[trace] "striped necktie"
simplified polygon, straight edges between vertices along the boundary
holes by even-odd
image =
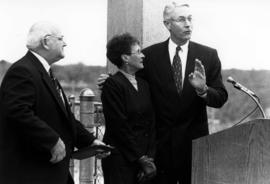
[[[177,45],[175,55],[173,59],[172,67],[173,75],[174,79],[178,94],[181,94],[182,90],[182,65],[181,60],[178,53],[181,49],[181,48],[182,47],[178,46]]]
[[[55,78],[53,73],[50,67],[49,71],[49,75],[56,90],[64,105],[65,106],[64,96],[63,95],[62,91],[60,87],[59,80],[58,82],[57,78]]]

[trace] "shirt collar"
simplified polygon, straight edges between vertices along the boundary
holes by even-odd
[[[173,42],[171,38],[169,40],[169,50],[174,50],[174,53],[177,46],[177,44]],[[183,45],[179,47],[181,47],[181,51],[184,52],[186,52],[188,49],[189,41],[188,41]]]
[[[137,81],[135,75],[132,75],[127,73],[121,69],[119,69],[119,70],[128,80],[133,86],[137,91],[138,89]]]
[[[37,57],[40,62],[47,72],[49,72],[50,66],[48,63],[43,57],[36,53],[32,51],[30,51],[31,53]]]
[[[121,69],[118,70],[125,75],[128,79],[134,80],[135,79],[135,75],[132,75],[126,72]]]

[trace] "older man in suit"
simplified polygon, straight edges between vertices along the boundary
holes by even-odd
[[[222,81],[221,68],[221,64],[216,50],[206,46],[190,41],[193,27],[192,20],[192,13],[188,4],[181,4],[173,3],[165,6],[163,14],[164,24],[170,33],[170,38],[163,42],[151,46],[143,50],[145,57],[143,71],[139,74],[143,76],[149,83],[150,88],[156,113],[157,141],[157,152],[155,160],[157,165],[157,176],[154,184],[189,184],[191,183],[191,153],[192,139],[193,139],[209,134],[208,127],[206,106],[218,108],[223,106],[228,97],[227,92]]]
[[[81,123],[76,120],[71,112],[65,95],[59,83],[52,75],[50,68],[51,65],[64,57],[64,48],[66,44],[59,29],[50,23],[44,22],[38,22],[32,26],[28,34],[27,47],[29,50],[26,55],[12,65],[4,77],[0,90],[0,183],[7,184],[62,184],[73,183],[69,170],[69,161],[74,147],[81,148],[92,144],[93,145],[103,144],[85,129]]]

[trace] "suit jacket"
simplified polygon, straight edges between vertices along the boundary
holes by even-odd
[[[95,137],[91,134],[75,119],[68,106],[64,106],[62,100],[58,94],[47,72],[37,58],[29,51],[24,57],[12,65],[5,75],[0,90],[0,179],[0,183],[11,184],[19,183],[26,184],[49,184],[67,184],[69,176],[69,164],[70,156],[74,146],[80,148],[91,144]],[[66,157],[61,161],[55,164],[50,163],[51,155],[50,151],[57,141],[59,137],[64,141],[66,149]],[[65,95],[64,97],[67,105],[68,104]]]
[[[103,88],[101,97],[103,105],[103,109],[106,122],[106,128],[103,141],[116,147],[116,150],[112,152],[112,155],[116,154],[120,154],[129,162],[133,162],[139,159],[141,156],[146,155],[153,157],[155,149],[155,139],[154,116],[149,87],[147,83],[142,78],[137,78],[138,88],[137,92],[130,82],[121,72],[117,72],[116,74],[106,80]]]
[[[153,45],[143,50],[145,55],[144,64],[144,69],[137,73],[146,79],[149,84],[156,113],[156,121],[158,145],[157,148],[157,164],[164,168],[173,168],[186,167],[188,161],[191,165],[191,140],[208,134],[208,127],[206,107],[207,106],[219,108],[226,102],[228,95],[222,81],[221,70],[221,64],[216,50],[199,44],[194,42],[190,41],[185,72],[185,77],[183,85],[183,90],[180,97],[177,92],[173,77],[168,48],[168,39],[167,41]],[[188,75],[194,71],[195,59],[197,58],[202,61],[205,68],[206,78],[206,83],[209,87],[206,100],[198,96],[195,90],[188,81]]]

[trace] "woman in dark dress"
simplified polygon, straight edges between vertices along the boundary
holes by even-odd
[[[106,124],[106,128],[104,138],[104,142],[115,147],[110,156],[102,160],[102,167],[104,175],[104,180],[105,184],[127,184],[146,183],[156,174],[156,168],[153,161],[155,150],[155,126],[154,115],[148,83],[141,78],[135,77],[135,73],[139,70],[143,68],[143,60],[144,56],[141,50],[138,40],[126,32],[125,34],[115,36],[107,43],[107,58],[120,70],[107,79],[102,89],[102,93],[101,97]]]

